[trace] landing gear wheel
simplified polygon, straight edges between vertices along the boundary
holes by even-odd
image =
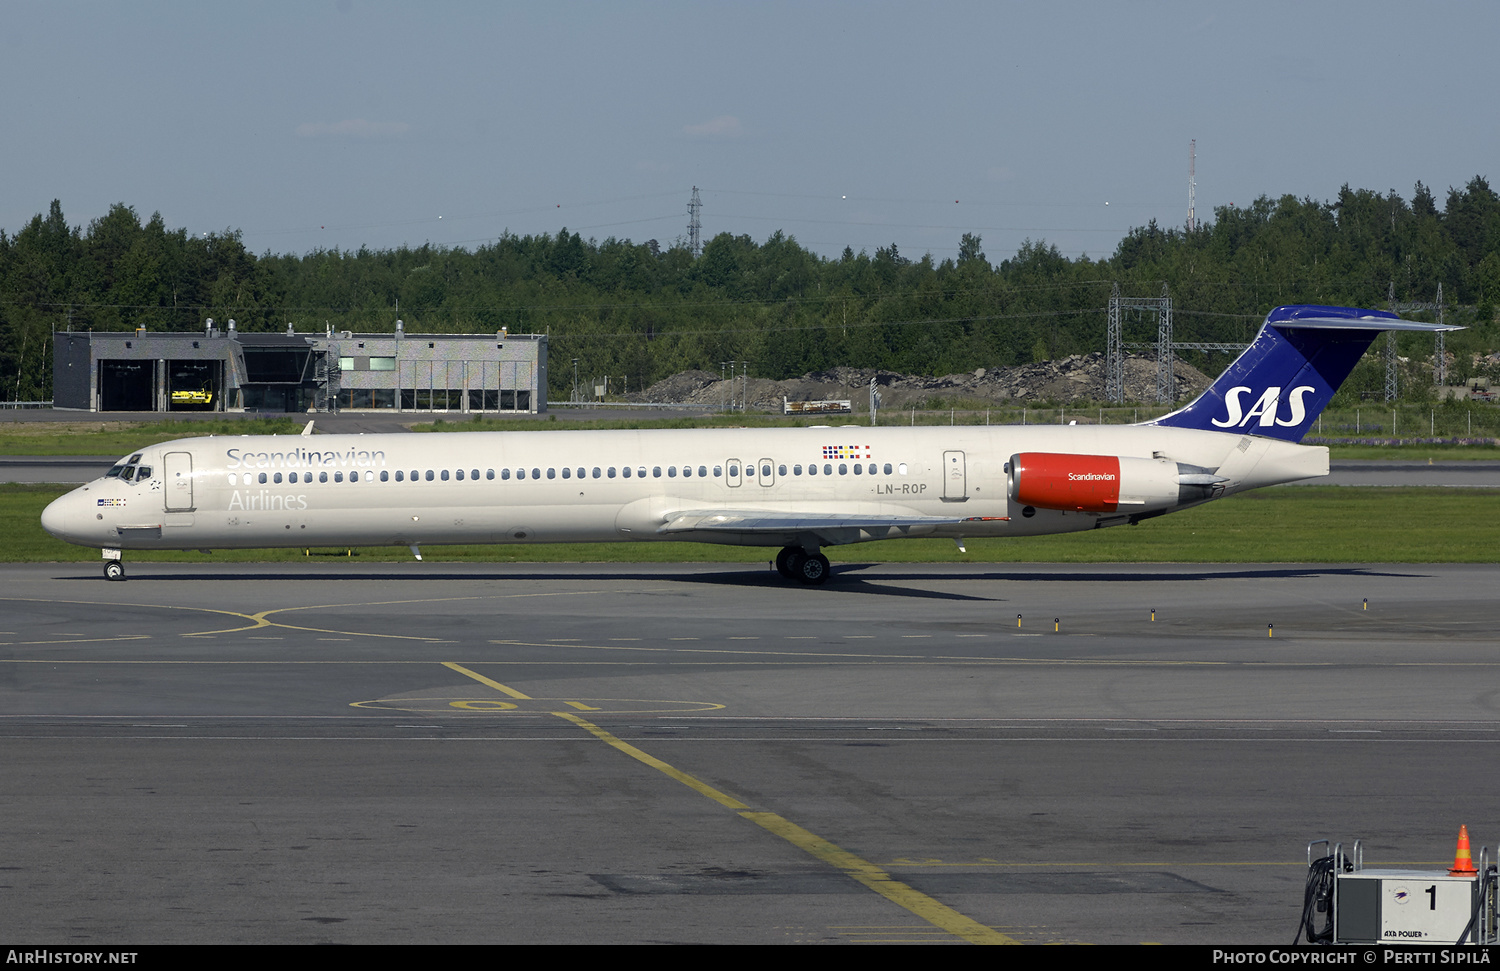
[[[125,580],[125,571],[122,563],[117,560],[110,560],[105,563],[103,568],[105,579],[112,581],[121,581]]]
[[[785,580],[797,579],[792,567],[793,558],[798,555],[805,555],[801,548],[788,546],[780,550],[776,556],[775,563],[778,572]]]
[[[831,570],[828,559],[820,553],[802,556],[793,566],[798,580],[807,585],[819,585],[825,582],[830,574]]]

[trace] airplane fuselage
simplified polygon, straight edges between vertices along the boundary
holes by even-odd
[[[1155,426],[884,427],[211,437],[155,445],[131,456],[139,475],[112,474],[82,487],[50,506],[43,524],[56,536],[81,545],[125,550],[686,540],[756,546],[832,545],[903,536],[982,537],[1072,532],[1154,515],[1241,490],[1327,474],[1327,450],[1246,435]],[[1137,463],[1119,476],[1113,509],[1037,507],[1015,497],[1009,462],[1019,453],[1117,457]],[[1179,489],[1179,470],[1189,467],[1215,473],[1213,488]],[[772,523],[754,530],[725,527],[725,514]],[[720,517],[698,524],[693,515]]]

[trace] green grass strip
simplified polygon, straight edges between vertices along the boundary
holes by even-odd
[[[1060,536],[969,540],[964,554],[949,540],[898,540],[826,549],[834,562],[1149,563],[1220,563],[1245,562],[1350,563],[1378,562],[1483,563],[1500,561],[1500,496],[1493,490],[1470,489],[1309,486],[1268,489],[1232,497],[1140,524]],[[425,562],[767,562],[775,550],[682,543],[614,543],[487,546],[423,546]],[[44,505],[67,490],[53,486],[0,485],[0,562],[98,562],[99,552],[56,541],[42,530],[38,521]],[[196,552],[128,552],[130,562],[310,562],[411,560],[405,547],[343,549],[223,551],[207,555]]]

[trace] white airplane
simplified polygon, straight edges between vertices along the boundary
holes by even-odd
[[[781,548],[775,562],[784,577],[819,585],[831,572],[823,547],[900,537],[1005,537],[1071,532],[1137,522],[1245,490],[1328,474],[1328,449],[1297,444],[1379,331],[1445,329],[1372,310],[1292,305],[1271,312],[1255,341],[1199,399],[1166,417],[1131,426],[847,427],[316,436],[253,436],[186,439],[146,448],[124,458],[104,476],[53,501],[42,514],[43,528],[61,540],[103,549],[105,577],[122,580],[124,550],[406,545],[419,560],[421,545],[674,540]]]

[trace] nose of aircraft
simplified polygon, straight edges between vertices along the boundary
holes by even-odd
[[[72,497],[71,493],[53,501],[43,511],[41,517],[41,524],[48,533],[60,539],[66,539],[67,518],[67,508]]]

